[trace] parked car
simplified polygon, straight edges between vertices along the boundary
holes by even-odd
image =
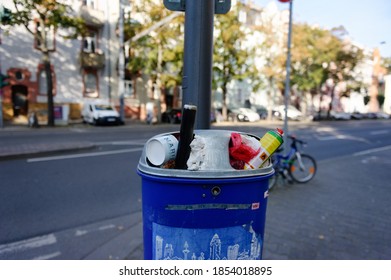
[[[364,115],[362,113],[358,112],[355,112],[351,113],[351,119],[360,120],[364,118]]]
[[[258,113],[260,117],[260,119],[267,119],[268,113],[268,109],[263,106],[255,106],[251,108]]]
[[[237,108],[235,109],[231,109],[228,114],[228,120],[230,121],[249,122],[255,122],[260,120],[260,117],[258,113],[248,108]]]
[[[369,119],[377,119],[377,114],[372,112],[368,112],[370,113],[365,113],[364,116],[364,118]]]
[[[352,117],[352,115],[348,113],[344,112],[339,112],[331,111],[330,114],[331,118],[335,120],[350,120]]]
[[[382,112],[378,112],[377,114],[376,112],[376,117],[379,119],[390,119],[390,115],[386,113]]]
[[[288,108],[287,112],[287,116],[289,120],[295,120],[297,121],[303,119],[303,114],[298,109],[291,105],[289,105]],[[281,120],[284,120],[285,118],[285,106],[283,105],[282,105],[275,107],[272,111],[273,115]]]
[[[169,109],[162,113],[161,119],[163,123],[169,123],[174,124],[181,123],[182,115],[182,110],[178,108],[171,108],[173,109]]]
[[[92,101],[90,102],[85,102],[83,106],[82,112],[82,116],[83,122],[89,123],[94,125],[107,124],[122,124],[119,114],[112,104],[96,101]]]

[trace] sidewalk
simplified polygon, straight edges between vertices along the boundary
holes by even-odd
[[[263,255],[263,259],[268,260],[372,260],[391,259],[391,227],[389,220],[391,213],[391,193],[387,185],[378,182],[389,182],[389,177],[384,170],[388,168],[383,162],[390,164],[391,150],[370,155],[342,157],[337,159],[318,162],[318,173],[311,183],[290,185],[278,186],[269,194]],[[143,258],[142,227],[141,212],[132,216],[137,221],[117,238],[104,247],[98,249],[96,253],[90,256],[91,259],[106,259],[109,255],[119,259],[139,260]],[[380,180],[373,181],[371,176],[378,176]],[[129,252],[125,255],[124,247]]]
[[[300,185],[292,185],[278,186],[269,194],[263,255],[263,259],[334,259],[338,260],[347,259],[391,259],[391,224],[389,220],[391,213],[391,192],[389,188],[389,168],[391,164],[391,149],[366,154],[348,156],[325,161],[318,162],[318,173],[311,183]],[[120,234],[90,254],[86,259],[143,259],[142,222],[141,213],[135,213],[126,218],[128,227],[123,230]],[[92,143],[84,142],[72,143],[39,143],[13,146],[9,144],[0,147],[0,159],[6,159],[41,153],[48,153],[81,149],[90,149],[94,147]]]

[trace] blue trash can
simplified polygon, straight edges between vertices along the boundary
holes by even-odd
[[[151,166],[148,162],[145,155],[145,147],[139,162],[138,173],[142,179],[142,200],[144,259],[197,260],[206,260],[241,259],[246,260],[262,258],[262,252],[268,191],[268,179],[273,175],[274,171],[271,164],[263,168],[254,170],[235,170],[230,166],[228,147],[232,131],[218,130],[196,130],[195,134],[205,138],[207,168],[197,171],[166,169]],[[167,135],[161,134],[156,137]]]

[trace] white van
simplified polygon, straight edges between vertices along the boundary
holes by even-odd
[[[119,113],[116,111],[115,107],[111,104],[99,102],[94,102],[85,102],[83,106],[82,114],[83,122],[84,122],[96,125],[103,124],[122,124]]]

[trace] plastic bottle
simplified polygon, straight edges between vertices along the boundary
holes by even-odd
[[[245,164],[244,169],[257,169],[262,167],[262,166],[277,149],[282,145],[283,141],[283,132],[281,129],[277,128],[276,130],[272,130],[267,132],[260,140],[260,142],[261,148],[259,153],[252,159],[247,163]]]

